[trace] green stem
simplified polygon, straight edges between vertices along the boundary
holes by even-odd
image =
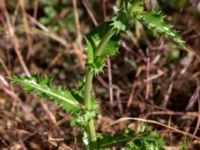
[[[112,37],[115,33],[115,32],[112,27],[102,38],[102,39],[95,51],[95,56],[100,56],[105,48],[107,44]]]
[[[84,106],[88,109],[92,108],[91,107],[91,99],[90,101],[91,94],[92,82],[94,73],[88,68],[87,67],[86,80],[84,95]],[[94,125],[94,122],[92,118],[88,123],[87,126],[87,131],[89,135],[90,140],[93,142],[97,141],[96,140],[96,133]]]
[[[86,109],[90,109],[91,107],[91,93],[92,83],[94,74],[94,70],[93,72],[90,68],[87,68],[86,75],[86,80],[84,94],[84,105]],[[111,28],[103,37],[96,50],[95,56],[100,56],[105,48],[106,45],[111,38],[114,34],[115,33],[113,29]],[[96,133],[94,125],[94,120],[92,119],[88,122],[87,126],[87,130],[89,137],[90,141],[95,142],[97,140],[96,135]]]
[[[90,101],[90,92],[92,87],[93,73],[89,68],[87,68],[86,79],[85,87],[84,96],[84,105],[85,107],[90,109],[91,106]]]

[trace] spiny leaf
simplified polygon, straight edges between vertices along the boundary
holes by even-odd
[[[164,16],[159,12],[157,12],[153,10],[149,12],[146,12],[142,13],[141,18],[139,20],[149,29],[156,35],[162,35],[167,38],[171,38],[172,40],[178,44],[183,45],[184,43],[184,42],[180,36],[178,34],[176,30],[174,30],[170,24],[164,21]]]
[[[110,26],[110,22],[105,22],[107,23],[104,23],[98,27],[97,27],[93,30],[92,31],[87,37],[87,42],[91,42],[86,46],[90,46],[90,49],[92,45],[93,53],[95,54],[98,47],[104,35],[111,30],[112,30],[112,26]],[[114,34],[111,38],[106,44],[104,50],[100,55],[101,56],[109,56],[113,55],[117,52],[119,45],[119,36],[118,34]]]
[[[13,76],[9,78],[13,83],[20,84],[22,85],[25,91],[29,93],[34,92],[40,97],[45,98],[47,98],[54,101],[57,101],[59,104],[64,110],[69,112],[72,113],[78,112],[82,107],[80,103],[75,98],[71,92],[64,89],[60,87],[52,87],[51,84],[52,78],[47,77],[41,78],[37,75],[33,75],[30,77],[25,77]]]
[[[117,34],[118,33],[122,31],[124,32],[127,31],[128,27],[129,29],[130,23],[129,25],[130,17],[129,15],[128,17],[126,10],[123,8],[121,8],[121,9],[117,11],[115,15],[111,18],[111,23],[110,23],[113,28],[117,30]]]
[[[84,92],[85,88],[84,90],[85,86],[85,80],[83,79],[84,80],[79,80],[76,86],[76,88],[71,92],[74,94],[76,94],[80,96],[80,97],[84,97]],[[80,102],[80,101],[79,100],[79,102]]]
[[[132,0],[129,0],[125,1],[125,7],[127,14],[125,15],[135,16],[135,17],[139,15],[140,13],[144,11],[144,0],[138,0],[130,1]]]
[[[101,56],[105,58],[106,57],[115,55],[118,51],[118,50],[120,43],[119,36],[118,35],[114,35],[109,41],[106,46],[104,51],[102,52],[100,56]]]
[[[96,55],[98,49],[105,35],[109,32],[113,30],[111,24],[110,26],[110,22],[106,22],[100,26],[95,28],[90,34],[89,33],[85,39],[86,41],[86,49],[88,57],[87,60],[87,65],[96,73],[101,72],[104,66],[104,59],[109,56],[111,56],[117,53],[119,46],[119,35],[117,34],[113,34],[113,35],[109,41],[104,45],[103,50],[100,54],[101,55]],[[114,30],[113,32],[115,32]]]
[[[126,128],[125,133],[123,134],[107,135],[101,135],[97,138],[97,142],[93,143],[91,143],[90,147],[94,149],[104,150],[105,148],[109,148],[113,146],[118,147],[123,147],[122,150],[163,150],[163,143],[162,139],[159,138],[157,134],[147,127],[146,126],[142,126],[140,131],[136,132],[129,128]]]
[[[171,25],[164,20],[165,18],[161,13],[154,10],[149,11],[145,11],[144,8],[144,0],[135,0],[133,1],[129,0],[125,2],[125,6],[122,7],[122,9],[120,9],[112,19],[113,22],[112,23],[113,27],[118,29],[119,31],[121,28],[121,31],[125,30],[130,26],[129,24],[131,19],[132,22],[137,20],[138,21],[140,22],[150,30],[155,34],[153,35],[159,36],[157,35],[162,35],[167,38],[171,38],[172,40],[178,44],[182,45],[185,43],[184,42],[177,32],[177,31],[173,29]]]
[[[132,0],[127,0],[120,10],[119,9],[113,17],[111,17],[110,21],[107,22],[96,28],[87,36],[86,41],[86,48],[88,57],[87,62],[88,67],[96,73],[99,73],[103,68],[105,64],[104,63],[105,58],[116,54],[118,50],[120,42],[119,37],[119,33],[125,31],[129,28],[130,28],[131,20],[132,22],[136,21],[140,21],[143,24],[155,34],[153,35],[162,35],[168,38],[170,38],[175,42],[181,45],[183,45],[184,42],[175,30],[169,24],[164,21],[164,16],[160,13],[153,10],[151,11],[146,12],[144,9],[144,0],[138,0],[130,1]],[[101,43],[103,42],[101,41],[107,41],[105,42]]]
[[[86,44],[85,48],[86,46],[87,58],[87,64],[93,64],[94,62],[94,45],[92,45],[92,44],[87,38],[86,36],[85,38]]]
[[[139,132],[136,132],[132,130],[129,128],[126,129],[125,133],[127,136],[131,136],[134,138],[129,142],[128,142],[126,146],[122,149],[125,150],[133,150],[131,149],[138,150],[142,150],[140,149],[149,150],[164,150],[163,145],[164,147],[164,143],[162,139],[160,138],[159,137],[156,132],[153,131],[145,125],[142,125]]]
[[[110,23],[113,28],[117,30],[117,33],[123,32],[127,31],[130,27],[131,26],[131,22],[134,22],[138,16],[140,16],[141,13],[144,12],[144,1],[142,0],[135,0],[134,2],[132,1],[125,1],[124,5],[117,11],[113,17],[111,17],[111,23]]]

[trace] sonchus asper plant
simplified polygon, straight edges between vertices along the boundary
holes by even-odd
[[[46,77],[42,78],[37,75],[33,75],[29,77],[15,76],[10,77],[10,80],[14,83],[21,84],[26,92],[30,93],[35,92],[39,96],[57,102],[63,110],[73,114],[74,118],[70,123],[74,126],[79,126],[81,130],[82,142],[85,146],[86,149],[104,149],[119,145],[125,150],[134,149],[150,149],[159,150],[163,149],[163,143],[154,132],[147,129],[145,129],[139,132],[135,132],[129,129],[122,135],[119,134],[111,136],[107,135],[97,135],[95,130],[94,119],[97,115],[99,106],[94,96],[91,95],[92,82],[95,75],[102,71],[105,65],[105,59],[116,54],[120,45],[120,33],[126,32],[136,21],[141,23],[148,29],[152,31],[155,36],[161,35],[172,40],[179,45],[183,45],[184,42],[174,29],[172,29],[171,25],[164,21],[164,17],[161,13],[154,10],[149,11],[145,11],[144,6],[144,0],[126,0],[121,8],[119,8],[109,21],[104,23],[98,27],[94,28],[85,38],[86,43],[85,48],[87,53],[86,74],[84,78],[80,81],[75,90],[68,90],[61,87],[54,87],[51,83],[53,78]]]

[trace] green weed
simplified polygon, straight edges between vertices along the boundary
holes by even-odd
[[[120,33],[125,32],[136,22],[140,22],[156,36],[161,35],[169,39],[182,46],[184,42],[174,29],[172,29],[171,25],[165,22],[162,13],[154,10],[148,11],[144,11],[144,0],[130,0],[124,2],[123,6],[111,17],[109,21],[104,23],[98,27],[93,29],[90,34],[85,36],[86,45],[85,48],[87,53],[86,76],[80,81],[76,89],[70,91],[61,87],[54,87],[51,83],[53,78],[46,77],[42,78],[37,75],[33,75],[30,77],[13,76],[9,78],[13,83],[20,84],[23,86],[25,91],[29,93],[35,92],[40,97],[46,98],[55,101],[60,105],[62,109],[74,115],[74,119],[70,122],[72,126],[77,126],[81,128],[82,142],[86,149],[105,149],[114,146],[119,146],[125,150],[135,149],[157,150],[163,150],[163,141],[159,138],[157,134],[146,127],[137,132],[130,129],[126,129],[124,134],[117,134],[112,136],[104,135],[96,135],[94,124],[94,119],[97,115],[99,107],[94,96],[91,95],[92,82],[94,76],[103,71],[105,64],[105,59],[110,56],[116,55],[120,44]],[[51,18],[54,14],[49,14]]]

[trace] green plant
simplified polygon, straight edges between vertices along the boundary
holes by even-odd
[[[184,138],[181,143],[180,148],[180,150],[186,150],[187,148],[187,140],[188,139]]]
[[[155,133],[146,128],[139,132],[135,132],[127,128],[124,134],[117,134],[112,136],[96,135],[94,124],[94,119],[98,112],[99,107],[95,99],[91,94],[92,81],[94,76],[100,72],[102,72],[105,65],[104,61],[107,57],[115,55],[117,53],[120,43],[120,33],[125,32],[130,28],[132,24],[139,21],[146,27],[153,32],[155,36],[162,35],[181,45],[185,44],[177,33],[169,24],[165,22],[162,14],[154,10],[148,11],[144,11],[144,1],[140,0],[130,0],[124,2],[123,6],[109,20],[93,30],[90,34],[85,37],[87,57],[86,70],[86,75],[84,79],[79,82],[76,89],[70,91],[60,87],[53,87],[51,83],[53,79],[48,77],[41,78],[37,75],[33,75],[30,77],[24,77],[16,76],[10,77],[10,80],[15,83],[23,85],[25,91],[30,93],[35,92],[39,97],[43,97],[58,102],[62,109],[74,115],[74,119],[70,122],[74,126],[79,126],[81,130],[82,140],[83,143],[87,149],[104,149],[113,146],[120,145],[124,150],[133,149],[162,149],[163,144]]]

